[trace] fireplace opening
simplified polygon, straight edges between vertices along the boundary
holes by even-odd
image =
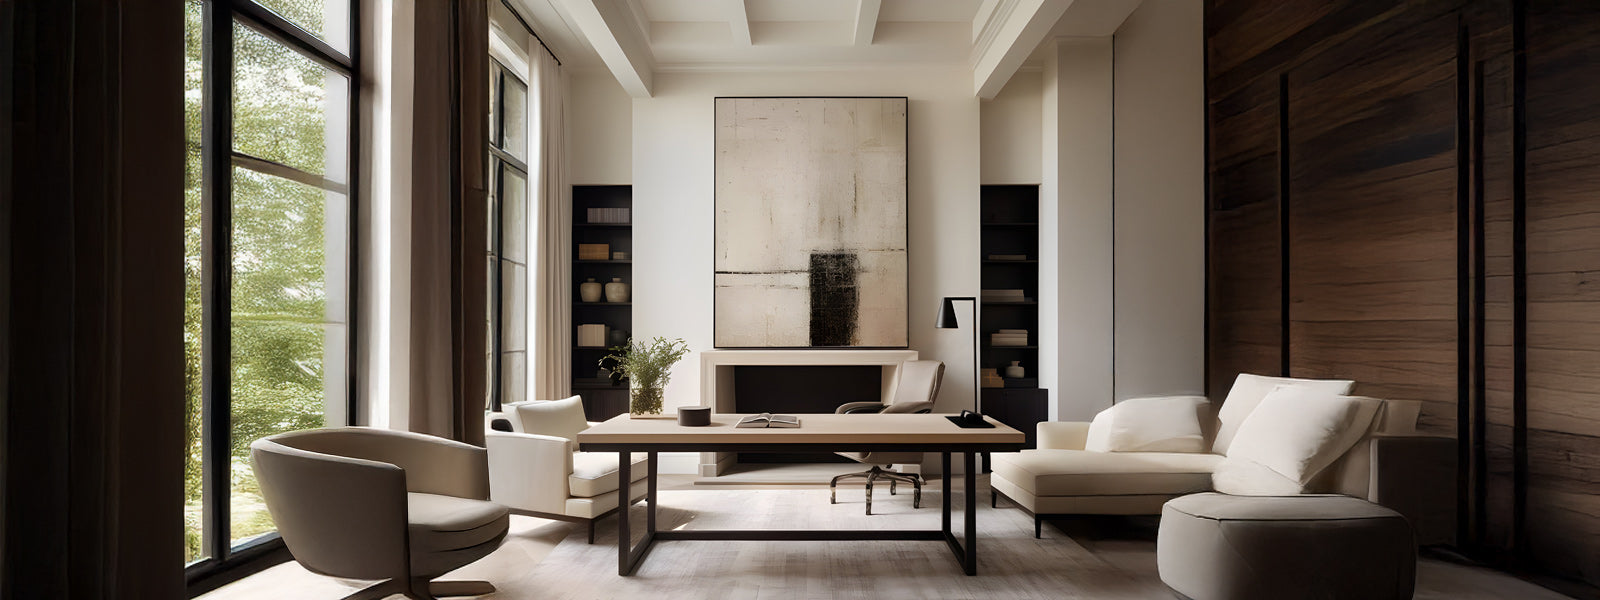
[[[874,365],[808,365],[760,366],[734,366],[734,406],[737,413],[825,414],[834,412],[840,405],[851,402],[881,402],[884,368]],[[832,453],[739,453],[738,461],[742,463],[816,463],[853,462]]]

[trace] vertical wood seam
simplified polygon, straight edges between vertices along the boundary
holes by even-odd
[[[1279,75],[1278,121],[1279,227],[1280,344],[1280,376],[1291,376],[1290,327],[1290,201],[1290,177],[1288,74],[1286,70]]]
[[[1478,439],[1468,431],[1470,420],[1469,411],[1475,397],[1474,390],[1469,384],[1470,374],[1475,372],[1474,354],[1475,344],[1472,327],[1482,310],[1477,310],[1469,273],[1477,267],[1474,222],[1481,215],[1471,209],[1475,206],[1470,198],[1468,177],[1473,158],[1469,141],[1473,136],[1473,115],[1469,114],[1467,68],[1469,57],[1469,32],[1465,23],[1458,23],[1455,60],[1456,142],[1456,225],[1457,361],[1456,369],[1457,387],[1456,423],[1457,437],[1457,539],[1469,539],[1466,517],[1471,506],[1467,501],[1469,488],[1482,484],[1481,478],[1469,477],[1469,469],[1479,465],[1472,459],[1478,446]]]
[[[1487,288],[1486,235],[1485,160],[1484,156],[1486,123],[1485,110],[1485,62],[1479,59],[1474,66],[1472,98],[1472,112],[1475,116],[1471,143],[1473,160],[1471,178],[1474,220],[1473,233],[1473,272],[1472,279],[1474,303],[1473,327],[1472,392],[1475,402],[1472,407],[1472,443],[1475,486],[1474,491],[1476,542],[1482,543],[1487,530],[1488,463],[1487,448],[1487,407],[1486,318]]]
[[[1512,552],[1521,561],[1526,548],[1524,527],[1526,512],[1528,458],[1527,453],[1527,280],[1526,149],[1526,22],[1527,0],[1514,0],[1512,26],[1513,92],[1512,156],[1513,234],[1513,464]]]

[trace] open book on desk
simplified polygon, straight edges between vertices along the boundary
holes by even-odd
[[[743,418],[735,425],[739,428],[800,428],[800,418],[790,415],[777,415],[770,413],[762,413],[757,415],[750,415]]]

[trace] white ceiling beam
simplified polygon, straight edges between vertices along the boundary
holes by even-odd
[[[652,95],[654,61],[648,43],[639,34],[642,24],[637,23],[630,9],[615,0],[563,0],[578,31],[592,46],[625,91],[633,98],[648,98]]]
[[[983,99],[992,99],[1000,90],[1056,24],[1074,0],[1001,0],[989,18],[989,22],[975,49],[974,68],[974,89],[977,96]]]
[[[752,46],[752,40],[750,25],[744,0],[725,0],[729,7],[729,23],[734,45],[739,46]]]
[[[1001,0],[983,0],[973,20],[972,27],[972,39],[975,45],[981,39],[984,32],[989,29],[988,25],[996,12]]]
[[[872,44],[881,7],[881,0],[859,0],[853,28],[853,46],[868,46]]]

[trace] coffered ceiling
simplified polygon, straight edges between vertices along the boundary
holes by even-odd
[[[904,66],[963,66],[973,69],[975,95],[991,98],[1048,35],[1110,35],[1141,0],[509,0],[568,67],[608,69],[633,97],[649,97],[655,72],[706,70],[805,70]]]

